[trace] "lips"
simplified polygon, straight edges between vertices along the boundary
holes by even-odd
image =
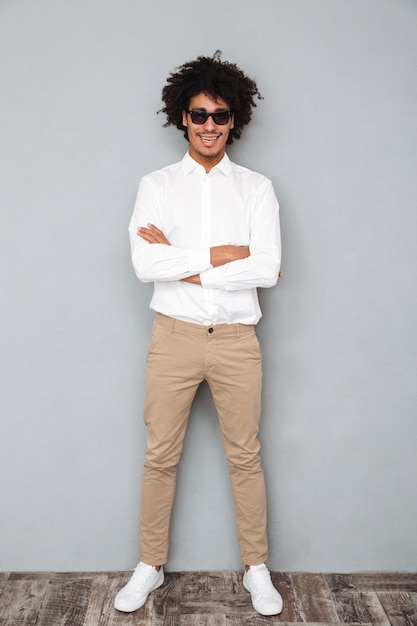
[[[213,136],[207,135],[199,135],[199,137],[202,142],[205,146],[210,146],[212,145],[219,139],[220,135]]]

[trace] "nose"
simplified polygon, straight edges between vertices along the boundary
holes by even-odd
[[[210,115],[206,121],[204,125],[204,129],[208,131],[212,131],[216,130],[217,126],[214,121],[212,117]]]

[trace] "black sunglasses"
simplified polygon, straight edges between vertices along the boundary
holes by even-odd
[[[192,122],[197,125],[201,125],[205,123],[210,116],[216,125],[223,125],[227,124],[231,116],[231,111],[227,110],[220,110],[210,113],[209,113],[204,109],[195,109],[191,110],[187,110],[187,113],[190,114]]]

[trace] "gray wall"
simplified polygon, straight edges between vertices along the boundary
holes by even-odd
[[[416,434],[417,356],[416,318],[417,160],[416,109],[417,3],[410,0],[225,0],[200,5],[188,1],[80,0],[4,0],[0,3],[1,271],[1,323],[0,568],[16,570],[115,570],[132,568],[137,562],[139,501],[145,431],[142,424],[143,370],[152,317],[148,307],[151,288],[136,281],[130,263],[127,229],[140,176],[181,158],[187,146],[180,132],[162,127],[160,91],[170,70],[187,60],[222,49],[224,58],[236,62],[257,79],[264,97],[245,136],[230,151],[231,158],[271,177],[281,203],[285,275],[277,288],[260,293],[264,316],[259,326],[265,365],[262,441],[269,496],[270,566],[278,571],[417,570]],[[170,570],[240,568],[228,478],[211,397],[203,385],[194,406],[181,468],[172,532]]]

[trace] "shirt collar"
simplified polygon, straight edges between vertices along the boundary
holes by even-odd
[[[182,161],[182,168],[185,175],[189,174],[193,171],[198,168],[202,168],[202,166],[198,163],[190,156],[189,152],[187,152],[184,157]],[[231,162],[226,153],[220,162],[212,169],[210,173],[218,170],[229,178],[231,175]]]

